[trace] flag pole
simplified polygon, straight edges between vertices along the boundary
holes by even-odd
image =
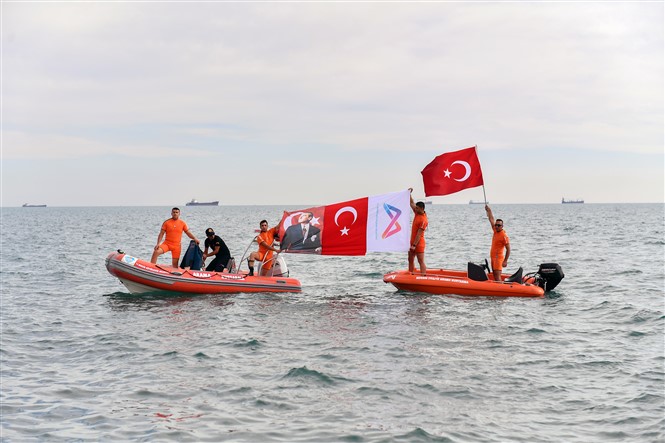
[[[485,188],[484,184],[484,182],[482,186],[483,190],[483,193],[485,205],[487,205],[487,200]],[[474,145],[474,148],[476,151],[477,152],[477,145]],[[477,153],[475,154],[477,155]]]

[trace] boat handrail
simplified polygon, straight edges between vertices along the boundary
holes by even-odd
[[[279,256],[280,252],[278,251],[272,257],[267,260],[264,259],[261,263],[261,268],[264,268],[264,265],[272,261],[274,261],[274,262],[270,269],[270,277],[273,277],[274,275],[275,264]],[[266,256],[268,255],[267,253]]]
[[[237,266],[237,273],[241,273],[240,272],[242,265],[245,261],[246,256],[249,249],[254,243],[258,243],[257,238],[258,236],[254,237],[245,250],[239,263]],[[274,260],[275,261],[279,256],[280,252],[274,253],[273,256],[267,260],[265,258],[261,262],[261,269],[267,263]],[[270,277],[274,276],[274,264],[270,270],[271,272]]]
[[[247,255],[247,253],[250,247],[255,243],[257,243],[257,236],[255,236],[249,244],[245,250],[243,254],[237,267],[237,272],[239,273]]]

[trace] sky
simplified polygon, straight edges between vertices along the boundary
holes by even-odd
[[[664,113],[664,2],[111,2],[2,2],[1,119],[1,207],[13,207],[25,203],[55,206],[134,206],[183,205],[191,199],[220,201],[220,205],[321,205],[412,188],[417,199],[424,197],[421,169],[442,153],[477,145],[485,186],[431,199],[437,204],[457,204],[486,198],[492,203],[559,203],[562,197],[594,203],[665,202]]]

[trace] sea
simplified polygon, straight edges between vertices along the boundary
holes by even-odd
[[[162,222],[170,216],[170,207],[85,207],[1,208],[0,390],[0,441],[9,442],[665,442],[665,208],[663,204],[583,204],[573,205],[549,204],[492,204],[495,216],[503,219],[513,248],[506,271],[536,272],[540,263],[559,263],[566,278],[542,299],[448,296],[403,292],[382,281],[383,274],[407,267],[406,253],[373,253],[357,257],[286,255],[290,275],[302,281],[301,294],[133,295],[105,269],[105,256],[118,249],[149,261]],[[431,268],[465,269],[468,261],[482,263],[490,251],[491,231],[482,205],[440,205],[428,207],[426,264]],[[225,240],[236,260],[249,248],[261,218],[277,225],[283,211],[305,206],[182,207],[182,218],[201,240],[210,226]],[[171,263],[168,254],[159,263]]]

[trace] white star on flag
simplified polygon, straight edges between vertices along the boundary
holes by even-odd
[[[348,236],[349,229],[345,226],[341,231],[340,229],[341,235],[346,235]]]
[[[446,178],[450,178],[451,174],[451,170],[450,172],[447,168],[444,172]]]

